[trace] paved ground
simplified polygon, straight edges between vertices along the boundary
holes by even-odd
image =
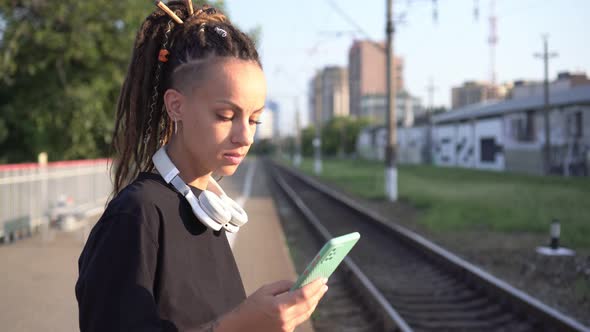
[[[14,332],[35,331],[78,331],[77,317],[78,313],[74,292],[74,287],[77,276],[77,261],[88,229],[82,228],[68,233],[51,231],[28,238],[9,245],[0,245],[0,270],[2,274],[0,281],[0,331]],[[254,170],[249,197],[245,201],[245,208],[248,212],[250,221],[240,232],[234,241],[234,251],[247,294],[250,294],[264,284],[283,279],[295,280],[296,275],[286,247],[286,243],[276,210],[267,186],[267,177],[259,163]],[[247,161],[234,176],[223,179],[221,184],[230,196],[236,198],[242,195],[248,168],[253,164]],[[314,331],[310,324],[306,322],[295,331],[302,332]],[[95,217],[88,220],[89,225],[99,218]]]
[[[72,233],[54,233],[48,238],[39,235],[8,245],[0,245],[0,262],[2,276],[0,283],[0,330],[12,332],[37,331],[76,331],[78,327],[77,319],[78,311],[74,293],[74,285],[77,278],[77,260],[83,245],[82,236],[83,232],[80,230]]]
[[[296,272],[287,248],[287,243],[280,223],[278,214],[267,183],[270,179],[262,166],[261,162],[251,162],[239,168],[231,182],[224,179],[221,183],[230,197],[237,198],[244,194],[243,186],[248,176],[248,167],[254,167],[251,182],[252,186],[244,207],[249,216],[249,222],[238,233],[233,245],[234,254],[240,271],[247,294],[251,294],[262,285],[283,279],[295,281],[296,277]],[[313,329],[309,321],[296,328],[296,332],[312,332]]]

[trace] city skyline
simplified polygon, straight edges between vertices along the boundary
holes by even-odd
[[[385,1],[365,2],[361,9],[351,1],[300,1],[296,3],[276,3],[261,0],[247,3],[231,0],[225,3],[231,19],[246,30],[258,27],[262,30],[259,48],[269,85],[268,97],[281,103],[281,131],[288,134],[293,132],[294,106],[296,97],[304,125],[308,124],[307,113],[308,84],[316,71],[328,65],[347,66],[348,50],[354,39],[366,39],[365,32],[373,41],[384,41]],[[427,87],[432,77],[435,87],[434,106],[450,106],[451,87],[458,86],[468,80],[486,81],[490,79],[489,23],[490,1],[479,1],[479,20],[474,19],[474,2],[469,0],[453,1],[438,1],[437,23],[433,22],[433,7],[430,1],[394,1],[394,15],[405,13],[404,19],[396,28],[394,52],[405,59],[406,90],[422,99],[424,104],[428,103]],[[496,76],[498,84],[519,79],[541,80],[543,75],[543,63],[532,55],[542,50],[541,34],[549,34],[549,49],[560,54],[550,62],[550,77],[555,78],[560,71],[590,71],[590,46],[581,44],[583,32],[590,29],[590,22],[584,21],[584,13],[590,11],[590,3],[580,0],[538,2],[528,0],[517,3],[501,0],[497,0],[495,10],[497,18]],[[365,33],[359,32],[355,25]]]

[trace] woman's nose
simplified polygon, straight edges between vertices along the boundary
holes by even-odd
[[[234,126],[234,129],[232,135],[232,142],[239,145],[244,146],[248,146],[252,144],[254,135],[255,127],[251,126],[248,118],[244,121],[240,121],[240,123]]]

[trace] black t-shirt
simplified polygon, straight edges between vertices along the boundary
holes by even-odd
[[[238,269],[224,231],[215,232],[203,225],[194,215],[187,201],[157,174],[149,173],[140,173],[137,179],[121,191],[111,202],[91,232],[79,259],[79,276],[75,289],[79,310],[79,322],[81,331],[188,331],[212,320],[236,307],[246,296]],[[199,188],[191,187],[197,197],[200,192]]]

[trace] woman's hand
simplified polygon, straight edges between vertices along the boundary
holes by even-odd
[[[294,282],[288,281],[280,281],[262,286],[235,309],[219,321],[218,328],[214,331],[233,331],[290,332],[310,317],[322,297],[328,289],[325,279],[318,279],[292,292],[288,292]]]

